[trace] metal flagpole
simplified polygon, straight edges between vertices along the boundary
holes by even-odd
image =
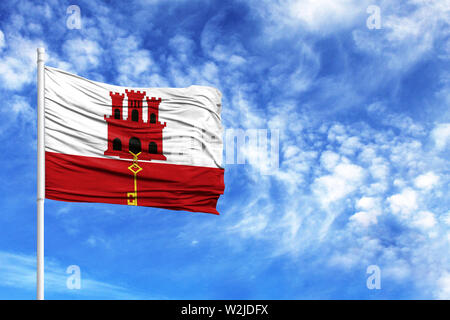
[[[45,156],[44,133],[44,63],[45,48],[38,48],[37,51],[37,127],[37,300],[44,300],[44,209],[45,187]]]

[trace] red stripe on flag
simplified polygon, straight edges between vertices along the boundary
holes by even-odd
[[[134,174],[127,168],[133,163],[130,161],[71,155],[50,152],[46,152],[45,156],[46,174],[46,198],[55,200],[77,202],[97,202],[119,204],[128,204],[127,194],[134,191]],[[137,162],[142,169],[137,175],[137,205],[187,211],[219,214],[215,207],[219,197],[224,191],[224,170],[219,168],[167,164],[147,162]]]

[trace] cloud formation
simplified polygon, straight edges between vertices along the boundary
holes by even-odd
[[[373,298],[375,294],[365,287],[366,266],[379,265],[383,283],[380,298],[449,298],[450,215],[448,202],[450,118],[448,113],[450,78],[446,67],[450,56],[448,1],[409,0],[406,4],[385,0],[380,2],[382,30],[371,30],[366,27],[368,1],[280,1],[186,2],[134,1],[127,12],[104,1],[80,1],[82,30],[68,30],[64,8],[56,0],[40,4],[23,0],[18,5],[6,0],[0,7],[6,18],[0,25],[0,94],[2,98],[0,133],[6,145],[1,160],[6,168],[1,222],[5,227],[1,257],[7,267],[0,280],[3,293],[16,287],[27,291],[33,284],[34,244],[7,230],[34,230],[34,224],[21,212],[34,212],[35,189],[21,183],[35,180],[34,165],[29,164],[35,157],[35,47],[46,46],[49,64],[97,81],[129,86],[188,86],[194,84],[216,86],[223,94],[223,123],[226,128],[279,130],[279,169],[262,176],[259,162],[226,166],[226,192],[219,204],[224,215],[213,218],[200,215],[172,214],[156,209],[48,202],[49,258],[49,291],[56,296],[66,294],[61,266],[73,262],[87,265],[90,271],[106,272],[115,283],[90,279],[82,297],[138,297],[134,290],[171,298]],[[257,151],[248,146],[242,152],[254,159]]]

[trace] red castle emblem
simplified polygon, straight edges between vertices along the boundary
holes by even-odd
[[[134,155],[139,154],[139,160],[166,160],[163,151],[162,131],[166,127],[166,123],[159,122],[159,106],[162,98],[146,97],[146,92],[130,90],[125,90],[128,98],[128,115],[126,120],[123,115],[123,106],[124,94],[110,92],[112,103],[112,116],[106,115],[104,117],[108,126],[108,147],[104,154],[127,159],[134,159]],[[143,115],[143,102],[144,96],[147,103],[148,109],[148,119],[144,122]]]
[[[134,191],[127,193],[127,205],[138,205],[138,195],[137,174],[144,169],[139,165],[138,160],[167,160],[163,153],[163,148],[162,131],[167,126],[159,121],[159,106],[162,98],[146,97],[146,92],[130,90],[125,90],[128,99],[128,115],[126,120],[123,115],[123,106],[124,94],[110,92],[112,103],[112,116],[104,115],[108,128],[108,146],[104,154],[127,159],[133,159],[132,164],[127,168],[133,173]],[[143,100],[145,96],[148,108],[148,119],[144,122],[143,115]]]

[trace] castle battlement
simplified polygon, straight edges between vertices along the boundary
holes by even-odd
[[[110,91],[110,97],[114,99],[114,98],[118,98],[119,100],[119,98],[123,100],[125,96],[125,94],[121,93],[123,94],[117,93],[119,92],[114,92]]]
[[[143,92],[131,90],[130,91],[126,90],[124,91],[126,92],[128,99],[128,101],[133,100],[137,100],[142,101],[144,97],[146,94],[146,92],[144,90]]]
[[[123,94],[118,94],[120,93],[110,91],[110,96],[112,100],[112,106],[122,107],[123,106],[123,102],[125,95]]]

